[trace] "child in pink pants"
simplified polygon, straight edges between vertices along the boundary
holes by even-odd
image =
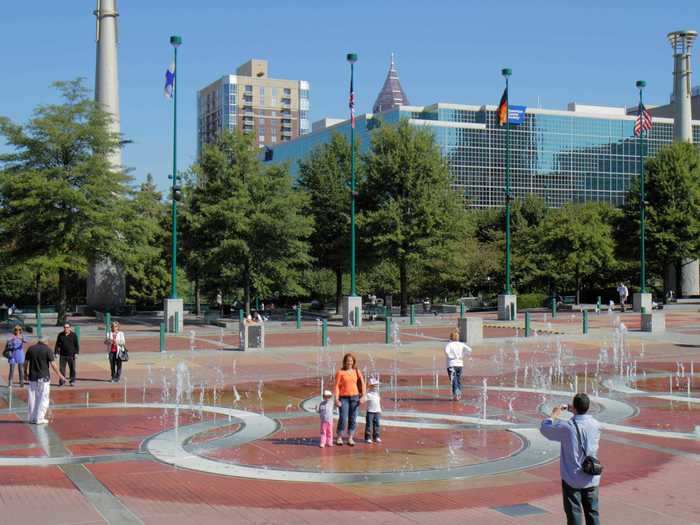
[[[323,394],[323,400],[319,405],[317,409],[320,416],[320,447],[323,448],[327,445],[332,448],[333,444],[333,432],[332,428],[334,404],[333,401],[333,395],[329,390],[325,390]]]

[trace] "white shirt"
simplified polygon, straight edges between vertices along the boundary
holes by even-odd
[[[457,341],[451,341],[446,345],[445,350],[446,357],[447,361],[447,367],[463,367],[463,352],[471,353],[472,349],[465,344]]]
[[[626,286],[624,285],[622,285],[617,288],[618,294],[619,292],[620,297],[627,297],[628,295],[628,290]]]
[[[379,392],[376,390],[369,390],[366,395],[367,407],[365,411],[375,413],[381,413],[380,396]]]

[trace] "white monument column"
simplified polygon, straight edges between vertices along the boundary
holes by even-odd
[[[110,132],[120,134],[119,88],[118,79],[117,39],[117,22],[118,14],[116,0],[97,0],[95,13],[96,19],[96,38],[97,50],[96,57],[95,100],[112,118],[109,125]],[[87,301],[89,306],[96,309],[114,308],[123,305],[125,298],[125,283],[123,269],[108,259],[98,259],[91,262],[87,282]],[[109,157],[113,170],[122,170],[121,147],[113,150]]]
[[[669,33],[668,38],[673,50],[674,60],[673,108],[674,112],[674,142],[687,142],[692,143],[691,84],[691,71],[690,62],[692,45],[697,35],[697,31],[687,30],[682,30]],[[700,262],[696,259],[686,259],[681,262],[680,277],[680,286],[681,296],[687,297],[700,295]]]

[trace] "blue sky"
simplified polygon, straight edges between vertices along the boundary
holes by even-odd
[[[700,11],[697,0],[653,1],[558,1],[358,0],[347,2],[331,0],[286,1],[276,0],[119,0],[119,61],[122,133],[134,142],[125,151],[124,159],[138,182],[151,172],[162,189],[171,168],[172,105],[163,98],[164,73],[171,59],[170,34],[182,35],[183,43],[179,53],[179,166],[184,167],[196,160],[196,91],[252,57],[268,59],[271,77],[309,80],[311,84],[311,120],[326,116],[343,117],[347,115],[347,87],[349,72],[344,55],[351,50],[360,55],[356,68],[357,111],[369,111],[386,75],[390,53],[395,51],[401,82],[412,104],[423,105],[439,101],[470,104],[497,103],[504,85],[499,69],[511,66],[511,103],[560,109],[572,100],[583,104],[630,105],[636,103],[635,79],[647,80],[646,100],[650,104],[666,104],[671,88],[672,57],[666,35],[669,31],[688,28],[700,30]],[[0,114],[24,123],[36,105],[56,101],[49,83],[84,76],[90,89],[94,86],[95,51],[94,0],[36,0],[32,2],[5,2],[0,30],[3,75],[0,84]],[[697,71],[699,44],[692,62]],[[693,83],[700,84],[697,72]]]

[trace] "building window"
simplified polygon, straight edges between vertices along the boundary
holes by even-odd
[[[300,98],[308,98],[309,96],[309,90],[303,89],[301,90],[300,91]]]
[[[264,117],[259,117],[259,124],[260,126],[264,126],[265,122],[265,121]]]
[[[291,95],[291,89],[289,88],[284,88],[284,90],[283,92],[285,96],[287,96]]]
[[[251,85],[245,85],[245,93],[249,93],[252,94],[253,90],[253,86]]]

